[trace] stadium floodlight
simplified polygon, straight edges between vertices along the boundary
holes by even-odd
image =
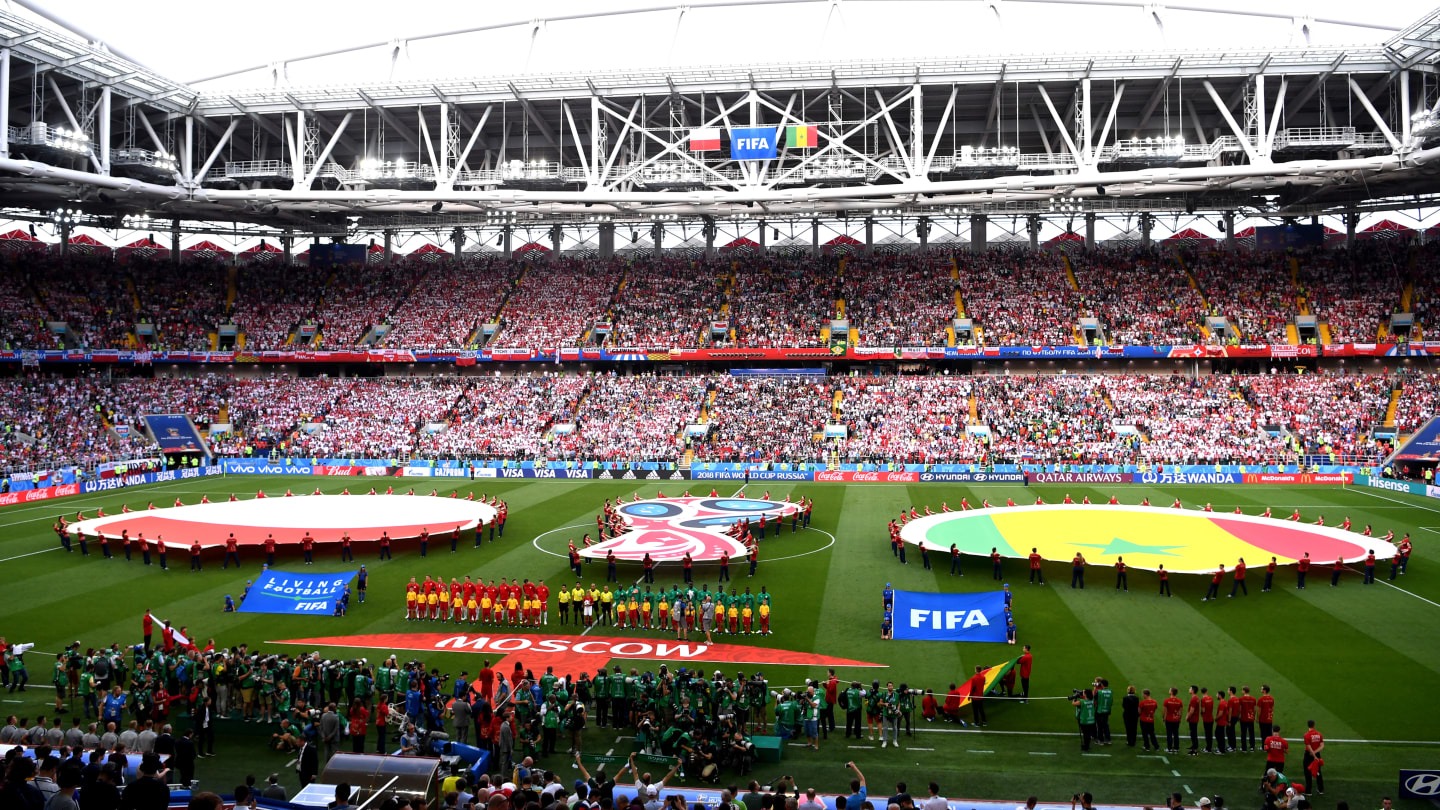
[[[56,225],[63,226],[72,226],[79,223],[82,213],[80,210],[71,208],[59,208],[51,212],[51,219]]]
[[[149,228],[153,224],[153,220],[149,214],[145,212],[137,214],[128,214],[121,218],[122,227],[129,230],[144,230]]]
[[[1183,136],[1148,136],[1116,140],[1115,144],[1101,154],[1101,162],[1114,163],[1135,166],[1155,166],[1172,165],[1185,156],[1185,142]]]

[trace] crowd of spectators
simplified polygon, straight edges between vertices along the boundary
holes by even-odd
[[[0,379],[0,469],[22,470],[136,458],[151,451],[141,417],[156,413],[186,413],[202,429],[228,419],[233,432],[209,436],[213,451],[221,455],[279,454],[298,456],[396,458],[427,457],[592,461],[647,460],[678,461],[691,449],[696,460],[734,462],[1073,463],[1078,464],[1269,463],[1325,454],[1372,461],[1389,448],[1371,434],[1383,420],[1393,386],[1402,385],[1396,421],[1402,435],[1416,430],[1440,409],[1440,382],[1431,374],[1353,374],[1185,375],[1087,374],[875,376],[826,379],[595,374],[576,375],[550,371],[525,375],[352,378],[203,375],[176,378],[24,377]],[[687,437],[683,428],[704,421],[711,425],[708,437]],[[829,424],[844,425],[845,437],[823,437]],[[977,431],[969,431],[973,398]]]
[[[1110,378],[1090,375],[1005,375],[977,377],[974,383],[980,422],[990,428],[989,462],[1120,464],[1130,462],[1136,437],[1121,436],[1114,428],[1115,412],[1105,397],[1105,386]]]
[[[847,437],[836,447],[840,462],[979,463],[986,453],[984,440],[968,432],[972,386],[970,377],[931,376],[915,377],[849,377],[840,383],[842,423],[847,427]]]
[[[251,265],[237,276],[236,297],[231,315],[244,334],[246,349],[250,351],[275,350],[285,348],[295,327],[305,321],[312,321],[328,271],[309,267],[267,263]]]
[[[323,419],[313,429],[294,433],[294,453],[306,457],[336,457],[405,458],[410,456],[427,425],[442,422],[461,393],[464,382],[454,377],[403,377],[354,380],[343,394],[336,399]]]
[[[447,426],[443,431],[419,438],[417,449],[420,455],[437,457],[490,458],[531,460],[549,457],[553,452],[573,441],[570,436],[554,434],[555,424],[574,424],[579,404],[588,386],[587,377],[542,373],[532,375],[486,377],[468,381],[447,415]]]
[[[84,466],[116,459],[120,449],[114,435],[104,429],[96,404],[106,392],[108,386],[98,377],[70,378],[27,376],[16,378],[0,378],[0,472],[48,470],[72,464]]]
[[[1074,330],[1082,305],[1081,295],[1070,286],[1061,257],[1051,252],[996,251],[979,254],[956,254],[965,313],[980,330],[981,342],[987,345],[1072,345],[1077,341]]]
[[[708,413],[710,423],[714,426],[711,440],[694,447],[696,460],[724,462],[776,462],[789,463],[823,461],[827,454],[822,428],[832,419],[833,391],[827,382],[800,378],[759,378],[716,376],[713,381],[716,398]]]
[[[1306,454],[1334,453],[1338,455],[1373,459],[1381,449],[1371,434],[1372,429],[1383,421],[1394,383],[1390,376],[1377,374],[1334,375],[1328,374],[1307,374],[1302,378],[1279,374],[1236,377],[1236,383],[1248,402],[1259,411],[1262,424],[1277,426],[1291,435]]]
[[[625,274],[625,282],[613,310],[614,321],[609,342],[611,346],[664,348],[677,347],[693,347],[710,343],[710,323],[722,321],[721,312],[724,302],[724,274],[728,274],[728,264],[711,261],[695,261],[687,258],[637,259]]]
[[[820,347],[820,328],[835,312],[835,302],[840,294],[834,259],[747,259],[738,268],[730,297],[730,320],[735,336],[735,345],[747,347]]]
[[[392,327],[385,337],[384,345],[397,348],[426,349],[469,348],[481,342],[478,338],[467,342],[483,323],[493,320],[513,283],[516,269],[513,264],[496,259],[483,258],[451,262],[428,263],[396,314],[391,317]]]
[[[55,340],[45,327],[43,315],[37,309],[34,293],[23,269],[13,264],[13,256],[0,260],[0,350],[8,350],[50,348],[55,345]]]
[[[850,258],[845,266],[843,295],[849,320],[859,331],[859,344],[863,346],[944,346],[946,341],[946,329],[956,314],[951,260],[948,255],[927,253]]]
[[[1284,254],[1269,252],[1241,253],[1216,249],[1186,255],[1184,260],[1206,298],[1210,315],[1226,316],[1239,330],[1241,342],[1283,344],[1287,342],[1286,327],[1297,313],[1296,291],[1288,259]],[[1222,336],[1216,335],[1211,338],[1222,342]]]
[[[70,334],[70,346],[84,348],[127,347],[136,316],[135,298],[127,287],[126,280],[103,256],[73,256],[65,260],[58,257],[32,257],[29,266],[31,277],[43,306],[42,313],[47,320],[66,323]]]
[[[319,328],[316,347],[324,350],[359,346],[375,326],[387,322],[424,271],[422,263],[398,262],[388,266],[380,265],[366,268],[363,272],[353,272],[347,269],[335,269],[326,281],[314,318]]]
[[[530,267],[515,285],[501,312],[501,328],[492,343],[497,346],[511,348],[551,348],[576,346],[597,322],[605,320],[623,271],[623,265],[616,260],[602,262],[563,258]]]
[[[1375,342],[1379,328],[1400,305],[1405,276],[1404,269],[1407,259],[1404,245],[1393,242],[1372,241],[1367,243],[1358,243],[1350,249],[1308,252],[1298,258],[1300,285],[1309,307],[1320,323],[1328,323],[1332,343]]]
[[[1204,303],[1172,256],[1155,251],[1096,251],[1072,251],[1070,258],[1082,298],[1082,313],[1099,320],[1108,343],[1119,345],[1189,345],[1203,341],[1200,328],[1205,316]]]
[[[1227,375],[1188,376],[1173,375],[1130,375],[1104,378],[1105,391],[1116,409],[1117,423],[1135,425],[1143,432],[1139,441],[1131,441],[1134,462],[1151,465],[1228,463],[1245,464],[1273,463],[1286,456],[1287,448],[1283,440],[1266,432],[1260,413],[1245,400],[1234,379]]]
[[[227,270],[219,261],[192,260],[180,265],[161,259],[150,260],[132,258],[127,265],[126,272],[133,282],[139,307],[137,321],[153,324],[156,330],[154,340],[142,337],[139,343],[157,350],[206,350],[210,349],[209,334],[223,318],[227,286]]]
[[[1402,376],[1402,391],[1397,405],[1396,420],[1396,427],[1401,434],[1412,433],[1422,427],[1432,418],[1440,415],[1440,378],[1433,374],[1409,373]]]
[[[570,450],[572,457],[601,461],[641,458],[649,460],[674,460],[686,444],[680,435],[686,426],[695,422],[709,389],[710,378],[705,376],[617,376],[612,374],[593,377],[581,414],[580,429]]]

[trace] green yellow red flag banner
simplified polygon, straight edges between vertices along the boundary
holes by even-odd
[[[988,694],[997,689],[1004,676],[1014,668],[1018,661],[1018,657],[993,666],[981,671],[984,677],[985,689],[984,694]],[[972,699],[971,686],[971,681],[967,679],[958,685],[956,692],[961,696],[959,707],[967,706]]]

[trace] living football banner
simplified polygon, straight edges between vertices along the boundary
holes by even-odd
[[[239,608],[239,612],[294,614],[333,615],[335,602],[356,575],[355,571],[320,574],[296,574],[273,570],[262,573],[256,580]]]
[[[977,593],[935,593],[896,590],[894,594],[893,639],[962,642],[1005,642],[1004,591]]]
[[[995,689],[1001,680],[1018,662],[1018,657],[990,667],[982,671],[985,687],[984,693],[988,694]],[[962,708],[970,703],[973,697],[969,680],[962,674],[962,681],[956,690],[960,697],[959,707]]]

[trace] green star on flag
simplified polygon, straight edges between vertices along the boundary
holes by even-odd
[[[1180,545],[1147,545],[1116,537],[1107,544],[1091,543],[1080,543],[1075,545],[1100,549],[1100,553],[1121,555],[1128,554],[1148,554],[1158,556],[1181,556],[1171,552],[1169,549],[1184,548]]]

